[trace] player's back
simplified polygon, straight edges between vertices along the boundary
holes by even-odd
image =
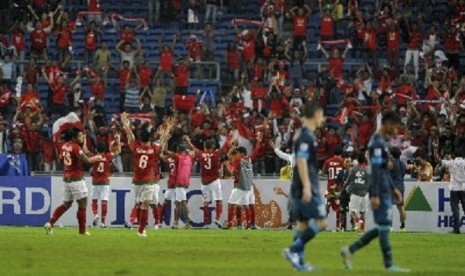
[[[192,156],[186,153],[180,153],[175,156],[176,161],[177,173],[176,180],[176,184],[181,186],[184,187],[188,187],[190,184],[190,178],[193,164],[193,160]]]
[[[61,146],[61,157],[63,161],[64,167],[64,182],[71,182],[76,181],[82,179],[84,175],[83,164],[80,158],[83,153],[82,149],[77,143],[71,142],[67,142]]]
[[[165,155],[164,161],[168,166],[169,177],[167,182],[168,188],[174,188],[174,187],[176,184],[176,177],[177,173],[176,162],[174,156]]]
[[[344,163],[343,157],[339,156],[336,155],[326,160],[323,166],[326,171],[327,169],[328,177],[328,185],[330,184],[334,184],[340,172],[343,171],[344,167],[343,165]]]
[[[308,172],[311,184],[312,193],[318,195],[320,194],[319,189],[318,165],[317,152],[318,145],[316,136],[314,134],[311,130],[303,126],[296,134],[294,140],[294,150],[296,158],[296,164],[298,159],[307,159],[307,164]],[[295,197],[302,197],[302,182],[300,178],[297,166],[295,166],[293,173],[293,179],[291,187],[291,194]]]
[[[368,192],[369,187],[368,186],[368,175],[367,171],[366,166],[356,166],[351,172],[349,176],[348,183],[349,181],[348,191],[349,193],[354,194],[361,197],[365,196]]]
[[[94,185],[103,184],[108,184],[109,182],[109,177],[111,173],[111,165],[113,158],[113,154],[111,153],[106,153],[102,155],[103,159],[103,160],[96,162],[92,165],[92,182]]]
[[[198,156],[201,167],[201,179],[203,184],[208,184],[220,178],[220,169],[221,165],[220,158],[220,152],[218,151],[202,151],[204,152],[199,152]]]
[[[388,167],[389,158],[389,154],[386,140],[381,136],[379,134],[375,134],[370,141],[369,145],[368,145],[370,160],[369,160],[371,168],[369,178],[370,194],[377,194],[386,197],[388,201],[392,196],[392,188],[393,184],[391,176]]]
[[[144,144],[139,141],[136,141],[131,144],[131,148],[133,155],[133,166],[134,170],[133,181],[134,184],[148,184],[153,183],[154,177],[154,171],[155,159],[158,158],[155,146],[149,144]]]

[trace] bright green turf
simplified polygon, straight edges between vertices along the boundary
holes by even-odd
[[[148,238],[137,238],[135,230],[117,229],[90,229],[92,236],[85,237],[77,235],[76,228],[56,228],[53,236],[46,236],[42,228],[0,228],[0,275],[97,275],[248,275],[286,275],[295,273],[283,258],[281,252],[291,238],[292,231],[248,231],[230,230],[226,231],[206,230],[161,230],[156,232],[148,228]],[[465,235],[434,234],[392,233],[393,250],[395,263],[413,270],[413,275],[465,275]],[[348,273],[344,271],[339,253],[340,247],[356,239],[358,235],[354,233],[336,233],[326,232],[321,234],[308,246],[307,259],[322,270],[322,275],[373,275],[384,274],[378,243],[374,242],[355,256],[353,272]]]

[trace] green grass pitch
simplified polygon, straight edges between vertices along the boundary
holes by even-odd
[[[255,231],[233,230],[178,230],[164,229],[157,231],[148,228],[148,238],[137,238],[136,230],[118,229],[90,229],[92,236],[78,236],[76,228],[62,228],[54,229],[54,236],[46,236],[43,228],[18,228],[6,227],[0,229],[0,275],[284,275],[297,274],[282,256],[282,249],[288,245],[292,235],[292,231],[279,231],[261,230]],[[392,233],[391,239],[395,264],[412,269],[411,275],[465,275],[465,235],[402,233]],[[307,247],[306,259],[321,270],[320,275],[385,275],[377,239],[354,257],[354,271],[346,272],[343,268],[339,252],[340,247],[353,241],[359,236],[354,233],[339,233],[325,232],[319,234]]]

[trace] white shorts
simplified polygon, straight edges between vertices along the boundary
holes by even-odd
[[[249,201],[249,205],[254,205],[255,203],[255,196],[254,189],[253,186],[251,192],[250,190]]]
[[[136,204],[138,204],[142,203],[146,201],[151,201],[153,197],[154,189],[154,185],[152,184],[144,184],[142,185],[133,185],[134,191],[134,196]]]
[[[159,202],[159,192],[160,188],[159,184],[154,184],[154,189],[151,202],[150,203],[150,204],[157,205]]]
[[[175,188],[168,188],[165,192],[164,196],[166,201],[171,201],[175,200]]]
[[[176,187],[175,190],[175,201],[177,202],[186,201],[187,199],[187,189],[183,187]]]
[[[63,197],[65,202],[76,201],[74,200],[79,200],[88,196],[88,189],[86,184],[84,180],[82,178],[82,180],[70,182],[69,183],[65,182],[64,185],[64,190]]]
[[[250,201],[252,198],[253,191],[246,191],[235,188],[232,191],[228,201],[228,204],[238,205],[241,206],[252,204]],[[255,202],[255,198],[253,195],[253,199]]]
[[[359,213],[363,213],[367,212],[368,207],[368,203],[369,199],[368,195],[362,197],[355,195],[352,194],[350,197],[349,207],[349,211],[352,212]]]
[[[201,185],[201,189],[203,197],[203,201],[206,202],[216,201],[220,201],[223,199],[222,194],[222,188],[221,183],[219,179],[216,180],[207,185]]]
[[[110,186],[108,185],[92,185],[92,199],[103,200],[107,201],[109,200],[110,190]]]

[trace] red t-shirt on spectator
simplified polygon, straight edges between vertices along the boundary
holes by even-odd
[[[26,133],[26,148],[28,153],[36,153],[40,152],[40,132],[36,131],[28,130]]]
[[[418,32],[413,32],[409,33],[408,44],[408,49],[411,50],[417,50],[419,49],[422,42],[422,40],[421,33],[417,31]]]
[[[324,16],[321,18],[320,25],[321,25],[320,32],[320,36],[333,36],[334,34],[334,21],[332,17],[328,16]]]
[[[234,70],[239,69],[239,55],[236,49],[232,50],[228,50],[227,53],[227,67],[230,69]]]
[[[162,51],[160,55],[160,65],[159,70],[166,71],[170,71],[172,70],[173,56],[173,51],[171,50],[167,51]]]
[[[89,0],[88,7],[89,11],[92,12],[100,12],[101,10],[100,0]]]
[[[59,31],[56,34],[58,38],[58,48],[65,49],[63,48],[68,48],[72,43],[72,32],[67,29]]]
[[[150,84],[152,80],[153,74],[153,70],[148,66],[140,66],[138,71],[140,83],[141,88],[142,87],[148,87]]]
[[[132,43],[136,35],[136,31],[134,30],[127,31],[121,30],[119,32],[120,40],[124,41],[126,43]]]
[[[250,62],[254,60],[255,56],[255,42],[254,40],[251,40],[247,41],[243,41],[243,50],[242,57],[244,61]]]
[[[294,36],[301,36],[305,37],[307,34],[308,16],[301,16],[297,15],[293,17],[294,25]]]
[[[105,89],[104,84],[100,81],[93,81],[91,84],[90,89],[92,94],[100,100],[103,101],[105,97]]]
[[[329,67],[329,72],[330,76],[334,78],[338,78],[342,77],[344,59],[340,58],[330,58],[328,59]]]
[[[365,44],[370,51],[376,51],[377,47],[377,43],[376,30],[372,28],[370,29],[369,30],[368,28],[363,30],[363,40]]]
[[[196,61],[200,60],[201,56],[202,48],[202,42],[197,40],[189,40],[186,44],[188,51],[189,55],[188,55],[192,60]]]
[[[131,77],[132,72],[130,69],[126,69],[122,68],[124,69],[120,69],[119,73],[120,83],[120,89],[122,93],[124,93],[126,88],[126,86]]]
[[[41,51],[44,50],[47,46],[47,38],[48,36],[46,32],[42,30],[34,30],[31,34],[31,48],[37,51]]]
[[[390,49],[398,49],[400,45],[400,34],[398,30],[394,30],[396,31],[388,31],[387,34],[387,47]]]
[[[18,28],[14,28],[12,31],[12,44],[16,49],[18,51],[24,51],[25,49],[25,37],[23,32]]]
[[[175,85],[178,87],[188,87],[189,81],[189,70],[190,70],[189,66],[185,65],[178,65],[173,68],[174,69],[173,72],[175,76]]]
[[[65,96],[68,89],[68,86],[65,84],[59,84],[55,82],[50,85],[53,92],[53,96],[52,99],[53,103],[64,105],[65,103]]]
[[[97,30],[86,30],[84,42],[84,46],[86,50],[93,51],[97,49],[97,44],[99,33],[99,31]]]
[[[415,97],[415,93],[414,89],[412,85],[401,85],[397,88],[396,93],[397,105],[407,105],[408,101]],[[410,97],[410,99],[408,98],[406,97]]]

